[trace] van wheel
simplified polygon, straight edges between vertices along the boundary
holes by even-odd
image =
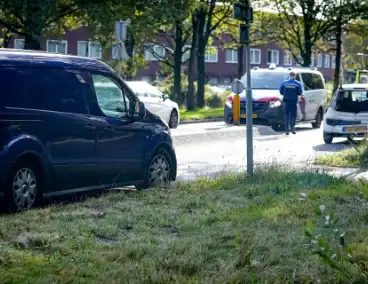
[[[9,175],[6,183],[5,192],[5,197],[4,199],[6,207],[12,213],[28,210],[39,205],[41,197],[41,188],[42,186],[41,171],[32,161],[26,160],[19,160],[13,167]]]
[[[315,129],[317,129],[321,127],[323,116],[322,109],[319,109],[316,116],[315,122],[312,123],[312,127]]]
[[[327,144],[331,144],[333,140],[333,136],[329,133],[324,132],[323,135],[323,139],[326,145]]]
[[[173,161],[171,156],[168,151],[160,147],[153,155],[150,160],[147,168],[145,172],[144,182],[141,184],[135,185],[136,189],[139,190],[148,189],[146,188],[153,187],[165,186],[172,181],[172,169]]]
[[[178,127],[178,112],[175,110],[174,109],[171,113],[170,117],[169,126],[170,128],[174,129]]]

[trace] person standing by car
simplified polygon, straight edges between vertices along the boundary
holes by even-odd
[[[299,99],[299,97],[303,95],[303,91],[301,83],[296,80],[296,73],[292,71],[289,75],[290,75],[289,79],[281,84],[280,89],[280,93],[283,97],[284,108],[285,122],[285,127],[286,135],[289,135],[290,130],[294,134],[296,134],[295,129],[296,120],[297,114],[297,106]]]

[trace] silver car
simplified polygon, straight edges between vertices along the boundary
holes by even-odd
[[[161,117],[161,119],[168,123],[171,128],[177,128],[180,120],[179,109],[178,104],[170,99],[169,96],[164,94],[159,90],[155,87],[144,81],[130,81],[125,83],[129,84],[128,85],[144,104],[147,109],[151,112]]]

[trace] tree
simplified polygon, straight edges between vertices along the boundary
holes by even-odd
[[[206,52],[208,52],[207,47],[210,38],[213,32],[227,19],[231,16],[232,12],[232,5],[236,0],[221,1],[211,0],[200,0],[199,5],[195,12],[194,11],[196,24],[198,25],[197,52],[197,62],[198,78],[197,101],[197,107],[205,107],[205,92],[204,87],[206,79],[205,74],[205,60]]]
[[[61,30],[70,29],[81,24],[85,18],[87,12],[93,15],[93,9],[95,14],[101,11],[115,11],[107,8],[112,7],[118,7],[122,5],[119,0],[96,0],[92,1],[80,0],[0,0],[0,24],[11,32],[19,35],[25,37],[25,48],[28,49],[40,50],[41,37],[44,32],[52,30]],[[124,3],[126,7],[130,7],[128,1],[126,0]],[[114,14],[110,12],[107,16],[111,16]]]
[[[303,66],[308,67],[311,65],[312,53],[313,48],[320,39],[330,31],[333,24],[329,19],[330,12],[335,6],[335,0],[326,0],[322,1],[310,0],[270,0],[270,4],[274,6],[278,13],[277,29],[279,30],[279,35],[274,39],[279,42],[284,47],[290,50],[296,62]]]
[[[164,64],[171,68],[174,74],[174,89],[173,100],[181,100],[181,79],[182,65],[188,62],[188,58],[183,60],[183,56],[189,52],[190,48],[186,46],[190,40],[192,29],[190,18],[196,0],[178,0],[174,1],[166,0],[158,6],[152,8],[153,20],[151,24],[154,30],[153,37],[148,38],[147,40],[156,45],[162,46],[165,50],[165,56],[156,52],[154,48],[148,47],[149,51],[159,60]],[[163,41],[163,42],[157,41],[157,37]]]
[[[232,48],[237,50],[238,58],[238,78],[242,77],[244,73],[243,59],[244,53],[244,46],[239,43],[239,24],[244,23],[237,20],[230,16],[212,33],[212,37],[213,37],[220,41],[225,48]],[[273,40],[274,34],[278,33],[276,32],[273,34],[269,32],[275,24],[275,19],[274,14],[267,12],[262,11],[262,8],[265,8],[264,3],[260,3],[261,6],[258,5],[256,11],[254,11],[253,22],[250,33],[251,41],[252,46],[257,45],[265,44]],[[231,42],[223,40],[225,36],[228,40],[230,38]]]

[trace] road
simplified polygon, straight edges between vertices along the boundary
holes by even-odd
[[[227,141],[215,141],[176,146],[178,165],[178,180],[191,180],[197,177],[204,176],[211,176],[230,171],[244,171],[246,164],[246,141],[244,136],[237,138],[231,138]],[[325,154],[330,154],[350,146],[345,139],[336,139],[332,145],[325,145],[322,138],[322,129],[312,129],[310,125],[302,125],[297,128],[297,134],[288,136],[279,132],[278,138],[273,140],[259,141],[254,141],[254,160],[255,164],[266,164],[270,165],[276,163],[280,165],[295,166],[306,165],[312,161],[316,155]]]

